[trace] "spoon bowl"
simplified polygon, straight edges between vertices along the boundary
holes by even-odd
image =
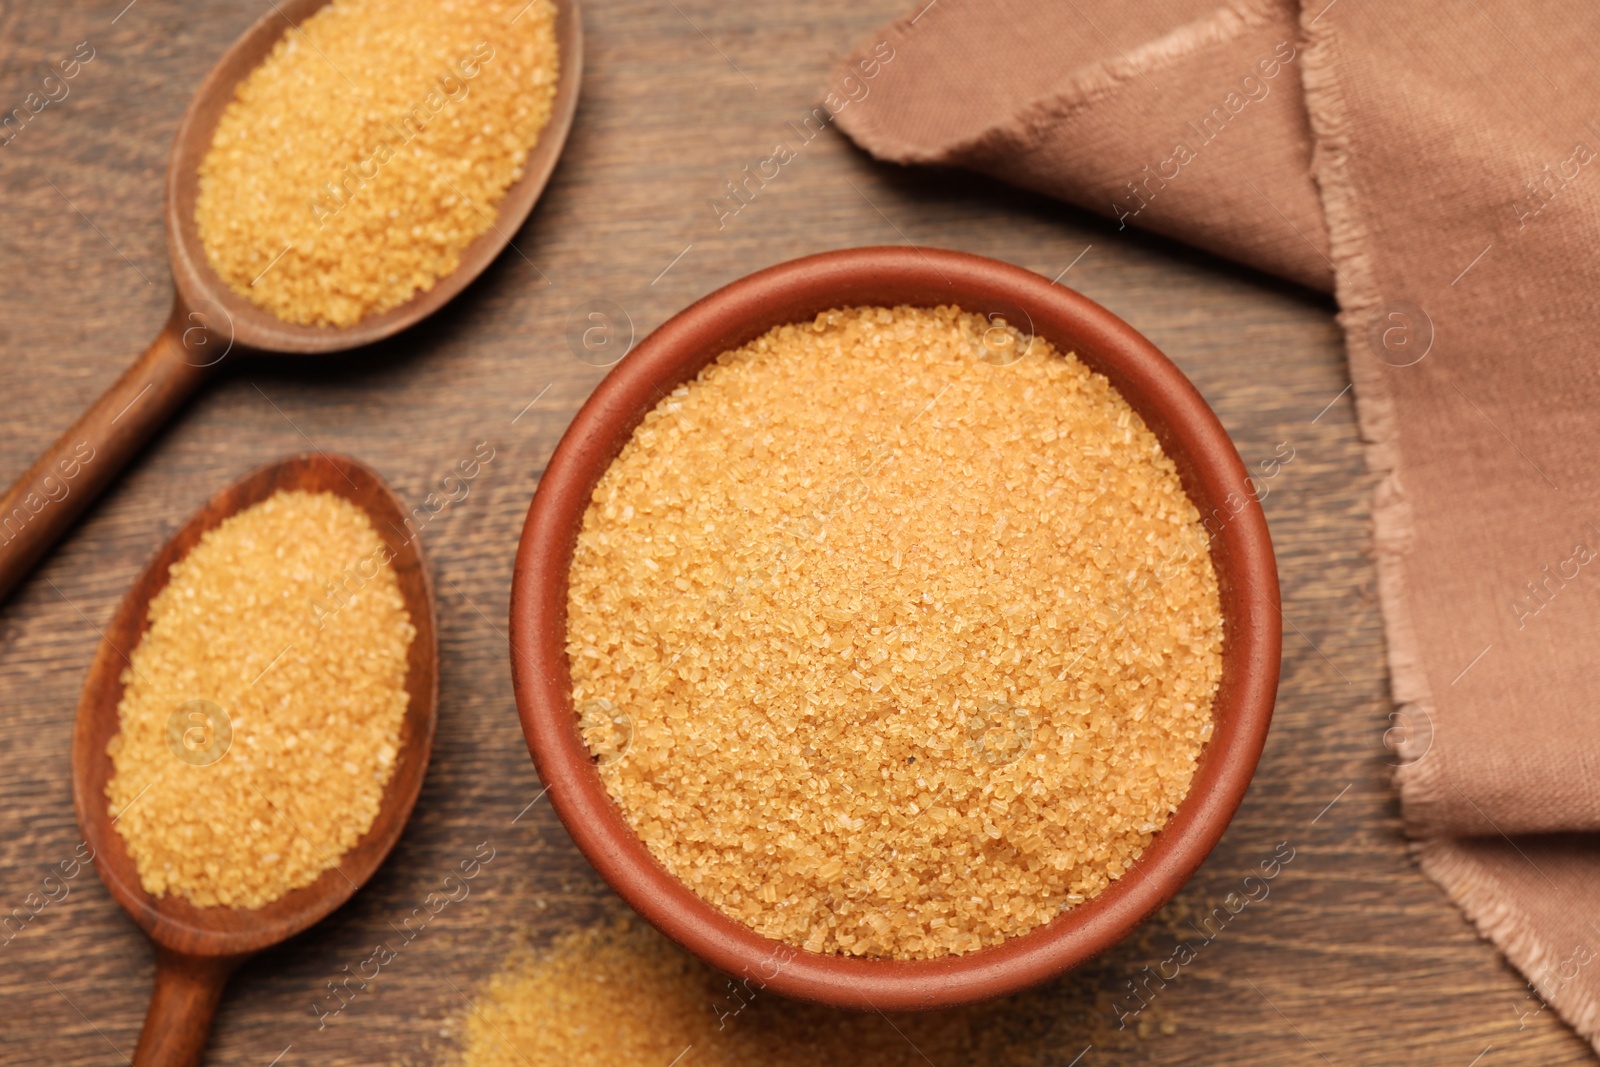
[[[157,946],[155,990],[133,1064],[172,1067],[198,1063],[227,976],[250,955],[302,932],[345,903],[375,871],[399,837],[416,802],[428,764],[436,724],[437,654],[432,591],[419,542],[405,530],[406,510],[374,471],[349,457],[306,454],[263,467],[214,496],[163,547],[124,596],[93,660],[79,705],[72,743],[72,779],[76,817],[104,885]],[[409,698],[394,767],[371,828],[312,883],[257,908],[199,907],[177,894],[154,896],[143,889],[134,860],[115,828],[105,789],[114,769],[106,746],[118,733],[123,669],[149,626],[149,603],[167,584],[170,568],[225,519],[285,489],[333,493],[361,507],[390,551],[400,590],[416,633],[408,653],[406,687]]]
[[[176,133],[166,177],[165,222],[175,289],[174,307],[164,328],[142,356],[0,498],[0,537],[0,599],[21,579],[234,347],[281,355],[323,354],[365,346],[393,335],[433,313],[473,281],[504,248],[526,220],[552,174],[573,122],[582,74],[582,26],[577,0],[553,0],[560,67],[550,119],[524,161],[523,176],[506,190],[487,229],[464,250],[457,269],[405,303],[345,327],[309,326],[286,322],[238,295],[209,265],[195,218],[200,164],[209,149],[215,127],[240,82],[265,59],[277,42],[332,0],[279,0],[222,55],[190,101]]]
[[[575,114],[582,59],[581,21],[574,0],[553,0],[561,68],[550,119],[524,163],[524,176],[506,191],[491,226],[464,250],[457,269],[405,303],[346,327],[308,326],[286,322],[240,296],[212,270],[199,236],[195,215],[200,168],[221,115],[234,96],[236,86],[265,60],[278,41],[332,0],[280,0],[227,50],[196,91],[178,127],[166,180],[166,230],[178,300],[207,321],[191,321],[218,335],[210,344],[232,342],[270,352],[312,354],[343,350],[376,342],[416,323],[449,301],[476,278],[505,247],[532,210],[553,171]],[[191,335],[190,346],[199,344],[198,335]]]

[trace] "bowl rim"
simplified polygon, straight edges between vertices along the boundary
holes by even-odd
[[[732,282],[671,317],[615,365],[574,418],[546,467],[527,514],[513,575],[509,640],[516,702],[531,756],[553,807],[586,858],[631,907],[683,949],[750,986],[838,1007],[874,1011],[930,1010],[988,999],[1041,983],[1097,955],[1127,936],[1183,886],[1217,844],[1246,792],[1264,745],[1275,699],[1281,652],[1279,590],[1270,534],[1244,464],[1219,420],[1187,377],[1135,329],[1087,297],[1015,265],[967,253],[916,247],[865,247],[827,252],[780,263]],[[1202,751],[1189,793],[1134,866],[1103,893],[1024,935],[963,955],[914,960],[863,958],[815,953],[764,937],[701,899],[654,859],[609,796],[577,729],[565,648],[567,576],[579,526],[595,485],[648,409],[722,352],[752,339],[778,323],[804,321],[833,306],[955,304],[1038,333],[1108,377],[1157,435],[1211,531],[1210,551],[1221,589],[1226,637],[1213,736]]]

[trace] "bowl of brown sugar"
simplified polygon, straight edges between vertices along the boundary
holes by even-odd
[[[1278,580],[1267,526],[1239,456],[1213,412],[1181,372],[1130,326],[1083,296],[1010,264],[950,251],[871,247],[806,257],[747,276],[670,318],[615,367],[577,416],[551,459],[526,518],[513,585],[511,647],[517,702],[531,753],[556,811],[587,858],[630,905],[684,948],[755,989],[861,1010],[929,1010],[1001,995],[1048,979],[1117,943],[1174,895],[1216,845],[1248,787],[1269,727],[1280,657]]]

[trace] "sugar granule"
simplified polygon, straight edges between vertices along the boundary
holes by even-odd
[[[515,949],[460,1020],[459,1052],[443,1061],[458,1067],[768,1067],[835,1067],[867,1063],[876,1067],[926,1067],[927,1063],[1028,1067],[1059,1061],[1057,1044],[1039,1037],[1027,1038],[1023,1012],[1015,1000],[973,1008],[893,1017],[842,1011],[786,1000],[762,989],[760,977],[737,983],[685,955],[657,932],[634,921],[623,922],[566,933],[542,951]]]
[[[119,732],[107,746],[115,768],[106,789],[110,812],[149,894],[180,894],[198,906],[258,907],[317,879],[370,829],[394,767],[409,696],[405,688],[408,650],[415,633],[386,550],[366,513],[334,494],[282,491],[213,527],[170,571],[169,582],[149,603],[149,627],[122,673]],[[217,708],[231,737],[215,763],[191,762],[174,745],[174,714],[202,700]],[[354,565],[362,576],[375,564],[376,572],[336,611],[320,611],[328,584]],[[177,727],[206,733],[215,724],[199,719]]]
[[[281,38],[266,59],[244,79],[221,116],[199,170],[197,228],[211,266],[235,292],[287,322],[344,327],[405,302],[455,270],[466,247],[491,226],[506,189],[522,177],[524,160],[549,120],[560,66],[551,0],[334,0]]]
[[[763,935],[817,952],[918,958],[968,952],[1028,931],[1101,892],[1132,866],[1184,797],[1211,724],[1224,640],[1217,583],[1200,518],[1155,436],[1105,378],[1044,341],[953,307],[840,309],[773,330],[717,360],[651,410],[594,489],[570,567],[567,644],[575,705],[607,790],[655,857],[704,899]]]

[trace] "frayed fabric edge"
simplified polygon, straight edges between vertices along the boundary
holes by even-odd
[[[1318,26],[1301,11],[1306,44],[1301,73],[1314,138],[1313,173],[1321,194],[1335,273],[1335,291],[1341,309],[1338,318],[1345,335],[1347,359],[1354,387],[1356,409],[1368,467],[1378,478],[1373,500],[1374,542],[1380,602],[1395,704],[1415,706],[1432,722],[1434,706],[1407,597],[1404,569],[1416,535],[1410,499],[1405,491],[1395,405],[1377,356],[1363,350],[1368,324],[1383,302],[1372,259],[1372,236],[1361,214],[1350,158],[1348,107],[1335,71],[1338,43],[1331,22]],[[1428,802],[1437,788],[1425,757],[1397,768],[1396,781],[1403,797]]]
[[[1600,1054],[1600,1004],[1575,994],[1571,984],[1547,990],[1539,988],[1533,976],[1552,973],[1559,964],[1559,953],[1537,936],[1527,916],[1509,903],[1504,889],[1449,838],[1412,842],[1411,851],[1425,874],[1442,888],[1484,938],[1492,943],[1529,981],[1536,993]]]
[[[840,130],[878,159],[903,164],[948,165],[966,162],[968,157],[997,144],[1026,143],[1038,128],[1056,123],[1093,104],[1138,79],[1171,66],[1197,51],[1230,41],[1247,30],[1274,22],[1283,9],[1280,0],[1231,0],[1206,17],[1180,26],[1131,52],[1091,63],[1065,76],[1063,85],[1019,107],[1013,115],[971,136],[940,146],[918,145],[878,126],[864,108],[842,110],[836,120]],[[920,30],[915,23],[938,9],[925,7],[921,13],[895,21],[878,37],[896,47]],[[871,44],[856,48],[834,66],[829,84],[837,84],[870,54]]]
[[[1403,480],[1395,405],[1375,354],[1362,351],[1368,322],[1384,303],[1374,272],[1371,234],[1361,214],[1350,159],[1348,107],[1336,73],[1338,38],[1331,22],[1319,26],[1320,16],[1302,7],[1302,33],[1307,44],[1301,72],[1314,139],[1313,173],[1321,194],[1336,274],[1335,284],[1367,464],[1378,477],[1373,506],[1376,565],[1394,702],[1419,708],[1431,723],[1435,708],[1406,594],[1404,566],[1415,539],[1414,518]],[[1411,851],[1422,870],[1524,977],[1542,974],[1555,964],[1556,954],[1537,936],[1527,916],[1510,904],[1503,890],[1449,838],[1412,840]],[[1442,786],[1435,762],[1424,757],[1396,769],[1395,779],[1404,807],[1423,808],[1439,803]],[[1546,1001],[1600,1054],[1600,1004],[1578,999],[1566,988],[1551,991]]]

